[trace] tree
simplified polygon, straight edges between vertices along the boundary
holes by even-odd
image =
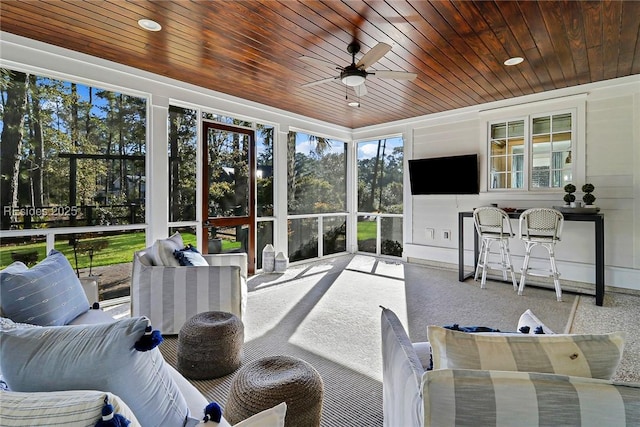
[[[9,230],[12,218],[11,209],[4,209],[7,207],[11,208],[17,207],[18,195],[18,185],[20,162],[24,129],[24,119],[27,106],[27,74],[20,72],[10,72],[6,86],[7,96],[3,111],[3,127],[0,139],[0,172],[1,176],[0,187],[0,196],[2,208],[2,229]]]
[[[44,150],[44,145],[42,129],[42,117],[40,105],[40,92],[35,75],[29,75],[29,91],[31,94],[31,126],[33,145],[33,155],[32,166],[30,169],[30,175],[32,183],[31,187],[32,191],[32,206],[43,206],[43,172]]]
[[[295,213],[299,211],[299,202],[297,198],[299,194],[297,181],[300,175],[300,171],[309,165],[309,159],[317,160],[322,158],[323,154],[332,146],[331,140],[313,135],[306,135],[310,143],[315,143],[314,149],[311,152],[309,157],[296,152],[296,148],[297,132],[289,132],[287,140],[287,160],[288,208],[288,213]],[[335,170],[331,173],[335,174]]]

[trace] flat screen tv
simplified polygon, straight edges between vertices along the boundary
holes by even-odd
[[[411,189],[411,195],[458,194],[479,194],[478,158],[477,154],[462,155],[432,158],[414,159],[408,161]]]

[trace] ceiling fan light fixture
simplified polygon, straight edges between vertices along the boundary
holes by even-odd
[[[523,62],[524,60],[524,58],[520,57],[513,57],[504,61],[504,65],[511,66],[517,65]]]
[[[360,107],[360,103],[358,102],[350,102],[349,101],[348,106],[356,108],[354,107]]]
[[[358,86],[365,82],[367,74],[367,72],[363,70],[357,69],[346,69],[341,72],[340,78],[343,84],[347,86],[353,87]]]
[[[142,19],[138,20],[138,25],[144,29],[149,31],[153,31],[155,32],[159,31],[163,28],[162,27],[158,22],[148,19]]]

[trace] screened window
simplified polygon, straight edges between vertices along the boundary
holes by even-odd
[[[358,202],[358,212],[397,213],[403,213],[403,141],[401,137],[394,137],[360,142],[357,145]]]
[[[256,139],[257,162],[256,169],[257,205],[257,216],[262,217],[266,217],[273,216],[274,212],[273,191],[273,179],[274,175],[273,164],[273,153],[274,127],[270,125],[257,124]]]
[[[196,219],[196,181],[197,132],[198,120],[197,111],[180,107],[170,106],[169,111],[169,135],[168,139],[169,171],[169,218],[170,222],[192,221]]]
[[[561,188],[572,181],[574,164],[572,157],[575,145],[575,112],[566,111],[560,113],[536,115],[505,121],[493,122],[489,124],[489,151],[488,162],[489,178],[488,189],[544,189]]]
[[[2,167],[1,174],[2,230],[53,228],[102,225],[107,226],[144,223],[145,180],[146,102],[143,98],[80,84],[5,69],[1,69],[0,93],[4,102],[0,112],[2,138]]]
[[[288,211],[289,215],[340,212],[346,212],[346,161],[347,143],[298,132],[290,132],[288,140]]]
[[[401,137],[391,137],[367,141],[357,142],[357,161],[358,207],[357,238],[359,251],[392,256],[402,256],[403,246],[403,221],[402,217],[403,209],[403,141]]]

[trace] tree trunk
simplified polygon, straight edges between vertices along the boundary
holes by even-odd
[[[40,96],[35,75],[29,75],[29,82],[31,89],[32,129],[33,127],[34,163],[31,174],[33,185],[33,202],[34,206],[42,206],[44,200],[43,195],[44,145],[42,135],[42,121],[40,106]]]
[[[3,127],[1,135],[0,156],[0,203],[2,207],[2,230],[10,229],[12,214],[12,207],[17,207],[18,201],[18,183],[22,141],[24,130],[24,120],[27,104],[27,74],[19,72],[12,72],[7,89],[7,100],[3,120]]]
[[[372,176],[371,190],[369,200],[369,204],[370,212],[373,212],[374,208],[375,192],[376,192],[378,172],[378,167],[379,163],[382,140],[378,140],[377,152],[376,157],[374,163],[373,178]]]
[[[295,158],[296,146],[295,148],[296,133],[289,131],[287,138],[287,175],[288,193],[287,197],[289,210],[288,214],[294,213],[295,209],[296,202],[295,197],[296,184],[295,173],[296,175],[295,166]]]
[[[180,192],[181,188],[180,181],[180,170],[179,166],[180,161],[179,157],[178,140],[178,132],[179,126],[178,122],[181,118],[180,115],[170,108],[169,111],[169,126],[170,168],[171,172],[169,176],[170,182],[170,209],[169,213],[170,217],[170,221],[183,220],[182,215],[180,215],[180,209],[181,201]]]
[[[382,182],[384,173],[384,162],[386,147],[386,139],[383,140],[382,152],[380,158],[380,164],[379,168],[380,172],[379,182],[378,180],[379,186],[379,194],[378,207],[378,211],[382,212],[382,202],[383,190],[383,186]]]

